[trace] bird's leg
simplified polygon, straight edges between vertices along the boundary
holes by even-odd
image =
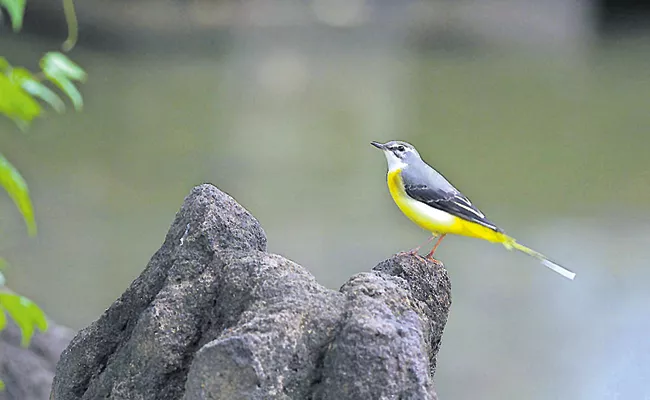
[[[436,250],[446,235],[447,234],[441,234],[436,243],[432,249],[427,255],[426,258],[432,261],[437,262],[439,261],[432,257],[433,256]]]
[[[417,255],[422,245],[421,245],[408,251],[403,251],[397,254],[400,255]],[[437,237],[438,237],[438,234],[433,233],[431,237],[429,237],[426,243],[428,245],[431,241]]]

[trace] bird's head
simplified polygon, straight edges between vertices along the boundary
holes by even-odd
[[[416,149],[411,144],[401,141],[390,141],[384,144],[374,141],[370,143],[379,149],[383,151],[388,163],[388,167],[389,171],[400,169],[422,159]]]

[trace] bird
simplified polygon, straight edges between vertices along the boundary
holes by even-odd
[[[573,280],[576,274],[566,269],[542,254],[519,243],[486,217],[476,206],[441,174],[423,160],[415,147],[405,141],[391,141],[384,143],[372,141],[372,145],[383,151],[388,164],[387,183],[392,198],[402,213],[417,225],[432,233],[429,242],[436,238],[438,239],[426,258],[434,262],[439,262],[433,256],[443,239],[449,234],[471,237],[501,244],[509,250],[515,249],[536,259],[543,265],[566,278]],[[416,254],[420,251],[418,247],[408,253]]]

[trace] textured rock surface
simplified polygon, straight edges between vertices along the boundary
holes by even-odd
[[[39,332],[35,333],[28,348],[20,347],[21,335],[17,326],[8,320],[8,324],[0,335],[0,377],[4,382],[6,386],[4,391],[0,391],[0,400],[48,400],[56,363],[61,353],[71,340],[74,334],[72,330],[49,321],[49,330],[44,333]]]
[[[175,219],[162,247],[153,257],[144,271],[118,300],[93,324],[79,332],[62,355],[56,371],[52,392],[54,399],[305,399],[435,399],[432,379],[435,368],[435,360],[450,305],[450,282],[443,267],[409,255],[395,256],[381,263],[373,271],[353,276],[338,292],[324,288],[302,267],[280,256],[266,253],[266,237],[259,223],[230,197],[211,185],[202,185],[192,190]]]

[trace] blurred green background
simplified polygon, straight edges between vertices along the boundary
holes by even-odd
[[[578,273],[575,282],[567,281],[527,257],[488,243],[459,237],[447,238],[436,255],[445,263],[453,282],[453,304],[438,363],[437,390],[441,399],[650,399],[650,325],[649,264],[645,251],[650,243],[650,39],[641,10],[629,11],[629,19],[618,20],[606,2],[432,1],[189,2],[88,2],[79,2],[80,43],[71,55],[90,75],[82,90],[86,105],[83,112],[47,116],[22,135],[8,119],[0,120],[0,148],[30,183],[40,235],[29,240],[21,219],[7,196],[0,197],[0,251],[13,266],[6,274],[13,289],[37,301],[54,320],[77,329],[88,325],[122,293],[160,246],[175,213],[192,186],[209,181],[234,197],[260,220],[269,238],[269,249],[303,265],[328,287],[337,288],[355,273],[366,271],[392,254],[424,243],[428,236],[399,213],[385,187],[386,160],[369,142],[406,139],[508,233]],[[65,36],[58,11],[37,0],[26,16],[27,32],[15,36],[2,28],[0,52],[14,63],[32,66],[44,51],[57,47]]]

